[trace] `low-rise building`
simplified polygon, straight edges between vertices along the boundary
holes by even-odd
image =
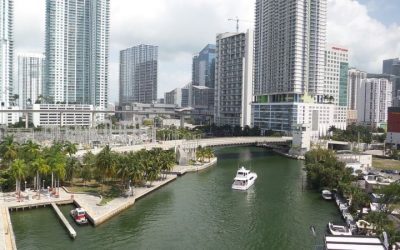
[[[84,126],[91,127],[93,124],[93,114],[92,112],[94,109],[93,105],[71,104],[35,104],[30,107],[34,112],[31,113],[30,118],[35,127],[45,126]],[[78,111],[75,113],[72,111]]]
[[[386,250],[386,248],[383,243],[380,239],[379,237],[357,236],[340,236],[329,235],[325,236],[325,248],[323,249],[330,250],[344,249],[353,250],[366,250],[364,249],[373,250]]]
[[[347,163],[359,163],[362,169],[367,170],[372,167],[372,155],[368,154],[348,152],[347,151],[345,152],[338,152],[337,155],[338,160]]]
[[[386,143],[392,144],[397,148],[399,147],[400,143],[400,107],[390,107],[388,110],[388,117],[387,136]]]

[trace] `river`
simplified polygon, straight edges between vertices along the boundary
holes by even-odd
[[[322,200],[319,194],[303,188],[305,181],[302,162],[285,158],[261,148],[249,147],[230,147],[217,149],[218,165],[199,173],[187,174],[157,191],[138,201],[134,206],[107,222],[97,227],[73,225],[77,232],[77,239],[71,240],[51,208],[46,208],[15,212],[11,214],[18,249],[40,250],[55,249],[199,249],[314,249],[315,244],[321,244],[328,221],[340,221],[340,216],[334,203]],[[230,186],[239,164],[249,167],[259,175],[255,185],[247,191],[233,191]],[[68,213],[72,206],[62,206],[61,209],[72,223]],[[318,237],[313,237],[309,229],[312,224],[316,229]]]

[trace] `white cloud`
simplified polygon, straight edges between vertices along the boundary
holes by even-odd
[[[374,19],[369,16],[367,7],[354,0],[328,0],[328,42],[345,46],[350,49],[350,65],[372,73],[381,73],[382,69],[382,60],[400,56],[400,26],[394,24],[390,26],[386,26],[378,20]]]
[[[118,100],[118,75],[119,51],[141,43],[158,45],[160,61],[159,72],[159,97],[165,92],[184,85],[191,80],[191,59],[193,55],[201,50],[207,43],[215,43],[215,37],[217,33],[235,30],[235,23],[226,20],[238,16],[243,19],[253,20],[255,0],[111,0],[110,77],[110,94],[112,102]],[[351,65],[372,72],[380,72],[382,59],[400,56],[400,27],[395,25],[388,27],[368,15],[367,7],[354,0],[328,0],[328,42],[346,46],[351,50]],[[44,51],[45,7],[45,0],[15,0],[15,44],[18,51],[39,53]],[[244,22],[240,24],[242,30],[251,27],[251,23]]]

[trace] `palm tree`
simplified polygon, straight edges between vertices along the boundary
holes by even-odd
[[[113,176],[116,164],[116,158],[108,144],[96,157],[95,161],[95,165],[96,167],[102,175],[102,180],[104,183],[105,178],[110,178]]]
[[[207,157],[208,158],[208,162],[210,162],[210,159],[215,156],[214,155],[213,151],[211,147],[206,147],[204,150],[204,157]]]
[[[20,159],[16,159],[11,166],[11,167],[10,171],[12,176],[16,181],[16,193],[18,193],[18,196],[20,200],[20,195],[21,191],[20,188],[20,184],[22,179],[25,179],[27,172],[27,166],[24,161]]]
[[[64,145],[64,150],[69,156],[70,157],[75,154],[78,150],[76,144],[72,143],[68,141]]]
[[[14,138],[11,134],[11,136],[6,136],[2,142],[0,144],[0,154],[4,164],[6,167],[10,167],[12,162],[17,159],[18,155],[18,142],[17,144],[14,140]]]
[[[204,149],[200,146],[199,146],[196,151],[196,159],[199,160],[201,161],[199,162],[203,162],[204,160],[205,155],[204,153]]]
[[[38,156],[30,165],[30,170],[32,173],[36,173],[36,183],[35,185],[37,189],[38,195],[39,200],[40,198],[40,177],[47,174],[50,170],[50,168],[47,162],[43,156]]]

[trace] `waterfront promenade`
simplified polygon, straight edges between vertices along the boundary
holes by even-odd
[[[15,238],[13,232],[9,212],[14,211],[49,206],[53,204],[74,204],[85,209],[90,220],[94,226],[100,225],[114,216],[128,208],[134,205],[137,200],[173,181],[179,176],[189,172],[196,172],[207,168],[216,164],[218,158],[213,158],[208,162],[193,166],[175,166],[171,172],[165,176],[165,178],[142,187],[133,188],[133,193],[132,197],[128,192],[126,197],[119,197],[112,200],[104,205],[100,205],[102,197],[85,193],[75,193],[69,192],[67,188],[60,188],[58,197],[53,196],[46,190],[42,190],[40,194],[40,200],[35,191],[29,190],[21,193],[21,197],[19,200],[15,192],[5,193],[1,193],[0,206],[0,250],[12,250],[16,249]]]

